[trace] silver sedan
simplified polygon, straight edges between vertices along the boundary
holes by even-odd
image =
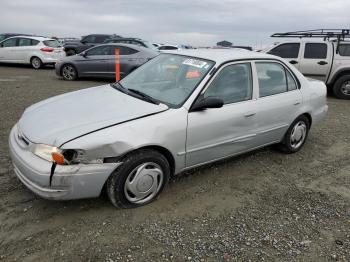
[[[12,129],[9,140],[14,169],[19,179],[31,190],[44,198],[59,200],[98,197],[105,186],[111,201],[117,207],[129,208],[146,204],[157,198],[171,177],[185,170],[276,143],[283,153],[295,153],[303,147],[310,129],[326,115],[328,108],[326,104],[326,87],[322,82],[307,79],[296,69],[280,58],[270,55],[241,50],[182,50],[162,54],[143,65],[119,82],[60,95],[35,104],[26,109],[19,121]]]

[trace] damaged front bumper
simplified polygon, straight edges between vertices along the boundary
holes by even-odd
[[[50,178],[52,163],[38,157],[28,150],[28,146],[19,139],[16,125],[11,131],[9,141],[10,154],[13,162],[14,170],[17,176],[25,186],[38,195],[46,199],[65,200],[98,197],[100,194],[104,184],[110,174],[122,163],[83,164],[62,166],[57,165],[54,171],[50,187]]]

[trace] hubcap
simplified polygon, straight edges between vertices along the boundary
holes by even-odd
[[[345,81],[341,87],[341,92],[345,95],[350,95],[350,81],[346,81],[346,83]]]
[[[35,68],[39,68],[41,64],[40,60],[37,58],[33,58],[32,61],[32,66]]]
[[[74,79],[75,75],[75,69],[71,66],[64,66],[64,69],[63,67],[62,73],[64,77],[65,78],[69,80],[70,80]]]
[[[306,124],[302,121],[300,121],[296,123],[292,130],[290,138],[290,141],[292,148],[296,149],[300,147],[303,143],[306,137],[307,132],[307,128]]]
[[[161,168],[158,164],[152,162],[148,162],[140,165],[134,169],[130,173],[127,178],[125,182],[124,189],[125,196],[129,202],[139,204],[141,204],[150,200],[155,197],[161,188],[163,181],[163,172]]]

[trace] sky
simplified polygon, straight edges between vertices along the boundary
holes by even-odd
[[[277,40],[269,38],[271,33],[324,28],[350,28],[350,0],[213,0],[0,0],[0,33],[10,32],[17,33],[29,33],[47,36],[68,37],[79,37],[83,35],[94,33],[102,33],[117,34],[127,37],[137,37],[154,42],[173,44],[187,44],[195,46],[212,46],[222,40],[227,40],[237,45],[248,45],[257,48],[263,47]]]

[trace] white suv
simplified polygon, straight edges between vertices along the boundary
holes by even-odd
[[[44,64],[54,64],[61,58],[65,56],[64,48],[61,45],[57,40],[43,37],[19,36],[14,36],[0,42],[0,62],[9,63],[31,64],[33,68],[37,69],[41,68]]]

